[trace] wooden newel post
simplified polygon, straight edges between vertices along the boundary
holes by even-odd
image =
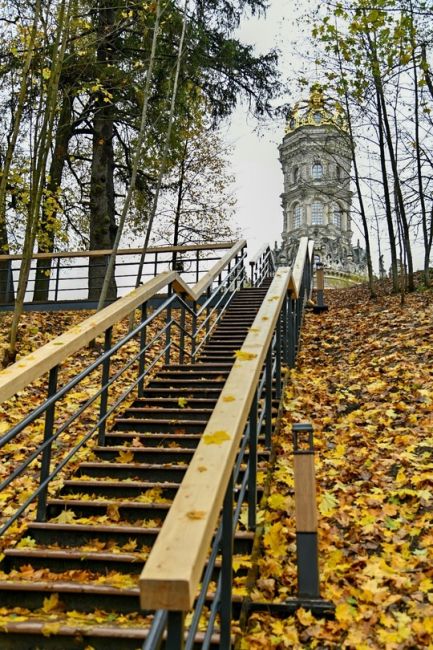
[[[295,512],[296,518],[297,573],[298,577],[298,598],[320,598],[317,529],[317,519],[316,486],[314,461],[313,429],[310,424],[294,424],[292,428],[294,451]]]

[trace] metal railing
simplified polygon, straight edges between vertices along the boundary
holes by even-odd
[[[312,278],[313,246],[304,238],[301,242],[293,269],[279,268],[224,387],[181,485],[141,575],[141,602],[144,609],[157,611],[143,650],[157,650],[165,637],[165,647],[170,650],[190,650],[197,645],[196,635],[219,556],[221,567],[207,618],[207,624],[201,648],[208,649],[215,632],[219,633],[221,650],[228,650],[231,646],[233,555],[234,537],[243,504],[247,503],[249,531],[256,529],[258,435],[264,430],[266,447],[270,448],[272,440],[272,399],[280,397],[282,388],[281,365],[294,366],[304,305],[311,292]],[[192,610],[192,618],[187,630],[185,625],[186,613]],[[218,441],[211,446],[206,439],[220,435]],[[188,517],[192,505],[200,517]],[[258,264],[258,268],[266,268],[266,264]]]
[[[274,276],[276,268],[275,256],[269,244],[265,244],[249,262],[250,268],[250,278],[251,286],[259,286],[262,278]]]
[[[13,514],[2,520],[0,527],[1,536],[32,504],[36,504],[36,517],[38,521],[45,521],[47,497],[50,484],[76,455],[79,450],[92,441],[104,445],[107,423],[117,410],[136,395],[141,396],[147,380],[158,365],[175,361],[182,363],[185,359],[195,362],[200,350],[211,334],[228,306],[235,291],[243,285],[245,278],[245,241],[235,244],[217,264],[192,288],[185,284],[178,274],[172,271],[161,274],[147,283],[16,363],[0,374],[0,405],[36,380],[40,381],[48,372],[47,398],[0,438],[0,453],[6,453],[9,445],[23,444],[24,448],[30,447],[27,455],[0,484],[0,490],[12,489],[15,482],[26,472],[29,476],[33,473],[34,487]],[[74,362],[74,355],[91,341],[102,347],[102,352],[86,367],[62,385],[60,379],[63,367]],[[114,342],[115,328],[138,308],[140,317],[129,332],[125,324]],[[149,313],[148,304],[154,295],[165,289],[167,293],[164,302]],[[79,429],[85,422],[84,431],[69,447],[61,438],[69,439],[72,429]],[[126,361],[121,360],[122,350],[127,350]],[[62,456],[57,450],[64,446],[66,450]],[[68,402],[73,404],[72,412],[68,413]],[[204,295],[205,299],[201,306],[198,302]]]
[[[91,308],[96,306],[111,253],[111,250],[100,250],[33,254],[26,296],[26,309],[64,309]],[[212,244],[199,244],[184,246],[161,246],[148,248],[145,255],[142,277],[142,282],[167,270],[176,270],[188,284],[197,283],[221,257],[219,253],[230,249],[235,242],[223,242]],[[142,249],[119,249],[116,254],[115,275],[111,283],[108,301],[112,302],[136,286],[137,272],[142,254]],[[19,272],[22,259],[22,255],[0,255],[0,310],[6,310],[12,307],[17,288]]]

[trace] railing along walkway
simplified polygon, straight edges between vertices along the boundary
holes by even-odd
[[[48,253],[35,253],[32,258],[25,305],[27,311],[92,309],[96,308],[111,250],[97,250]],[[190,285],[198,283],[219,260],[224,253],[232,248],[235,242],[220,242],[209,244],[197,244],[181,246],[165,246],[149,247],[145,252],[141,283],[165,271],[173,270],[181,274],[184,282]],[[142,249],[130,248],[116,251],[115,275],[111,283],[107,303],[113,302],[136,286],[137,273],[142,255]],[[22,255],[0,255],[0,311],[12,310],[17,287]],[[159,302],[154,297],[154,303]]]
[[[13,489],[15,480],[31,469],[35,460],[40,461],[39,480],[14,513],[3,521],[3,533],[37,501],[35,530],[49,532],[50,524],[44,524],[54,505],[48,500],[50,486],[82,447],[96,437],[101,454],[111,433],[107,429],[107,420],[134,397],[152,401],[152,390],[146,388],[149,376],[160,362],[177,373],[175,363],[190,364],[192,375],[200,371],[224,386],[206,426],[183,419],[190,445],[196,435],[197,448],[191,457],[188,469],[176,470],[183,479],[141,576],[141,597],[145,615],[150,610],[158,610],[144,647],[157,649],[166,634],[166,648],[182,648],[185,640],[184,614],[193,607],[194,612],[186,642],[187,649],[197,645],[197,630],[203,606],[210,607],[208,627],[202,638],[202,648],[209,647],[217,630],[219,647],[226,650],[230,647],[232,560],[234,534],[243,503],[248,502],[248,528],[254,531],[257,500],[256,478],[259,434],[264,429],[266,446],[270,446],[272,430],[272,398],[281,392],[281,363],[293,366],[304,304],[310,292],[312,268],[312,244],[303,239],[293,269],[279,269],[247,336],[236,355],[236,361],[225,382],[225,363],[202,363],[212,334],[221,331],[213,355],[226,339],[223,317],[245,279],[245,242],[238,242],[192,290],[174,271],[160,275],[0,374],[0,394],[3,402],[49,371],[48,399],[0,438],[0,449],[7,450],[7,444],[23,440],[23,435],[38,421],[44,421],[42,437],[32,443],[28,455],[1,484],[3,490]],[[58,383],[59,369],[75,354],[99,335],[104,335],[104,351],[93,363],[59,388]],[[80,385],[88,386],[91,373],[98,375],[87,398],[81,395],[79,407],[70,417],[57,420],[59,405],[69,394],[80,394]],[[114,343],[113,327],[136,308],[140,308],[140,318],[134,329]],[[266,249],[255,263],[262,271],[253,280],[259,284],[274,271],[271,251]],[[220,554],[222,559],[216,591],[210,604],[206,593]],[[166,286],[169,295],[161,306],[149,314],[146,304]],[[84,433],[76,440],[67,444],[66,454],[59,458],[56,448],[65,447],[61,437],[77,428]],[[136,347],[124,365],[116,366],[116,354],[135,341]],[[122,534],[148,539],[151,530],[125,527]],[[149,420],[148,424],[157,440],[159,424]],[[130,453],[148,457],[150,451],[133,449]],[[169,396],[173,379],[161,383]],[[128,648],[126,631],[123,641],[116,641],[117,647]],[[170,470],[155,467],[154,472],[164,477]],[[177,410],[180,419],[189,394]],[[68,529],[70,536],[81,527],[71,524]],[[137,489],[123,481],[122,491]],[[197,384],[203,392],[205,383],[198,378]],[[85,428],[78,426],[81,415],[85,420]],[[101,554],[93,553],[94,561],[102,560]],[[123,388],[116,393],[113,388],[120,382]],[[201,578],[204,583],[200,594],[198,588]],[[163,503],[154,505],[163,511]],[[218,523],[223,504],[222,522]]]

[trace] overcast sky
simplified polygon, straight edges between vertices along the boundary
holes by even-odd
[[[278,146],[284,137],[284,124],[281,120],[257,131],[257,121],[247,115],[246,107],[240,106],[236,111],[227,130],[226,141],[234,146],[233,159],[233,171],[236,177],[237,219],[247,241],[250,256],[265,243],[280,242],[283,222],[280,194],[283,190],[283,177],[278,157]],[[272,0],[266,18],[245,20],[239,32],[240,36],[244,42],[255,45],[258,52],[265,52],[276,46],[281,52],[280,67],[285,80],[292,69],[300,68],[302,64],[296,53],[296,42],[301,34],[301,8],[305,9],[309,0],[304,0],[296,5],[291,0]]]

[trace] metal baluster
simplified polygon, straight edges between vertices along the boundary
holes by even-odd
[[[196,253],[196,284],[199,280],[199,267],[200,259],[199,250],[197,250]]]
[[[108,357],[103,361],[102,368],[101,384],[102,390],[100,402],[99,422],[98,433],[98,446],[105,446],[106,419],[105,418],[107,412],[108,398],[108,388],[107,384],[109,380],[111,357]],[[104,350],[105,352],[110,351],[112,339],[112,326],[105,331]]]
[[[60,275],[60,257],[57,258],[56,269],[56,273],[55,290],[55,294],[54,299],[57,303],[58,298]]]
[[[167,619],[167,636],[165,646],[165,650],[183,650],[185,643],[184,637],[185,617],[185,612],[177,611],[169,611]]]
[[[209,302],[208,305],[206,309],[206,328],[205,326],[206,332],[206,338],[209,333],[210,325],[210,320],[211,306]],[[207,290],[206,295],[206,301],[210,300],[211,292],[211,288],[210,286]]]
[[[42,455],[40,473],[40,485],[44,482],[49,475],[50,470],[52,445],[51,443],[44,448]],[[44,437],[44,443],[52,436],[54,424],[55,408],[56,404],[54,403],[47,408],[45,416]],[[46,505],[48,486],[45,486],[38,497],[37,513],[36,518],[39,522],[46,520]],[[48,398],[52,397],[56,392],[57,388],[58,370],[59,366],[54,366],[49,373],[48,394]]]
[[[233,495],[234,483],[232,472],[227,488],[223,504],[221,552],[222,557],[221,576],[220,624],[220,650],[228,650],[231,646],[232,595],[233,569],[233,547],[234,543],[233,516]]]
[[[269,449],[271,445],[272,425],[272,348],[270,347],[267,354],[265,367],[266,379],[266,383],[265,402],[266,406],[265,419],[265,444]]]
[[[258,408],[257,389],[254,394],[254,395],[249,417],[249,435],[250,439],[249,444],[248,485],[248,530],[255,530],[256,526],[257,498],[257,442],[258,432],[257,428],[258,422]]]
[[[143,326],[140,332],[140,338],[139,342],[140,346],[140,351],[138,373],[140,378],[138,383],[137,388],[138,397],[142,397],[144,390],[144,383],[145,359],[145,350],[147,339],[147,326]],[[141,305],[141,324],[147,319],[147,301]]]
[[[159,253],[155,252],[154,257],[154,274],[155,278],[158,273],[158,254]]]

